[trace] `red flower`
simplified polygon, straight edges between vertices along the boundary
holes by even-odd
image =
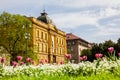
[[[98,59],[102,57],[104,55],[100,53],[96,53],[98,54],[95,54],[96,59]]]
[[[31,58],[27,58],[26,61],[27,62],[31,62]]]
[[[87,56],[83,56],[83,60],[86,61],[87,60]]]
[[[120,56],[120,51],[118,54],[119,58]]]
[[[22,60],[24,58],[21,56],[17,56],[17,58],[16,56],[17,60]]]
[[[69,59],[73,58],[72,57],[71,54],[66,54],[66,58]]]
[[[111,54],[114,50],[114,47],[109,47],[108,50]]]
[[[18,63],[15,61],[13,61],[12,64],[15,68],[16,67],[18,66]]]
[[[1,63],[4,63],[5,62],[5,58],[3,56],[1,59]]]

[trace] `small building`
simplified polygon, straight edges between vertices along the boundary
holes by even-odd
[[[65,54],[67,53],[66,49],[67,51],[66,44],[66,33],[58,29],[51,19],[48,17],[46,12],[45,11],[37,18],[31,17],[27,17],[32,21],[33,31],[33,39],[32,43],[34,48],[34,50],[38,55],[38,61],[45,60],[49,62],[50,63],[58,63],[62,61],[64,62],[65,60]]]
[[[66,34],[67,48],[69,52],[70,49],[72,56],[72,60],[76,63],[80,62],[79,61],[79,58],[81,54],[81,52],[82,50],[91,48],[91,44],[87,41],[71,33],[67,33],[69,34]]]

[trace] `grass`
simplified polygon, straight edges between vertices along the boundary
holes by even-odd
[[[115,74],[111,73],[101,73],[103,74],[99,74],[95,75],[93,74],[90,76],[81,76],[83,75],[75,76],[71,76],[67,75],[61,76],[56,76],[44,75],[36,77],[32,76],[24,76],[26,75],[12,77],[8,77],[0,78],[0,80],[120,80],[120,75],[117,75],[114,73]]]

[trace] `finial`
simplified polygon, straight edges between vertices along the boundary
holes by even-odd
[[[45,12],[45,7],[43,10],[43,13],[41,13],[41,16],[46,15],[48,14]]]
[[[44,8],[43,13],[45,13],[45,9]]]

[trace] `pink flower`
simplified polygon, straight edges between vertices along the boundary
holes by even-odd
[[[106,57],[102,57],[102,60],[106,60]]]
[[[31,63],[34,65],[35,63],[32,59]]]
[[[31,58],[27,58],[26,61],[27,62],[31,62]]]
[[[104,55],[100,53],[96,53],[98,54],[95,54],[96,59],[98,59],[102,57]]]
[[[17,60],[22,60],[24,58],[21,56],[17,56],[17,58],[16,56]]]
[[[64,62],[62,61],[60,61],[60,64],[64,64]]]
[[[40,64],[44,64],[44,60],[42,60],[44,59],[40,60]]]
[[[120,51],[118,54],[119,58],[120,56]]]
[[[5,58],[3,56],[1,59],[1,63],[4,63],[5,62]]]
[[[83,57],[79,57],[80,61],[83,61]]]
[[[109,47],[108,50],[111,54],[114,50],[114,47]]]
[[[20,62],[20,65],[24,65],[24,62]]]
[[[49,61],[45,59],[46,64],[47,62]]]
[[[15,68],[16,67],[18,66],[18,63],[15,61],[13,61],[12,64]]]
[[[83,60],[86,61],[87,60],[87,56],[83,56]]]
[[[73,58],[72,57],[71,54],[66,54],[66,58],[69,59]]]

